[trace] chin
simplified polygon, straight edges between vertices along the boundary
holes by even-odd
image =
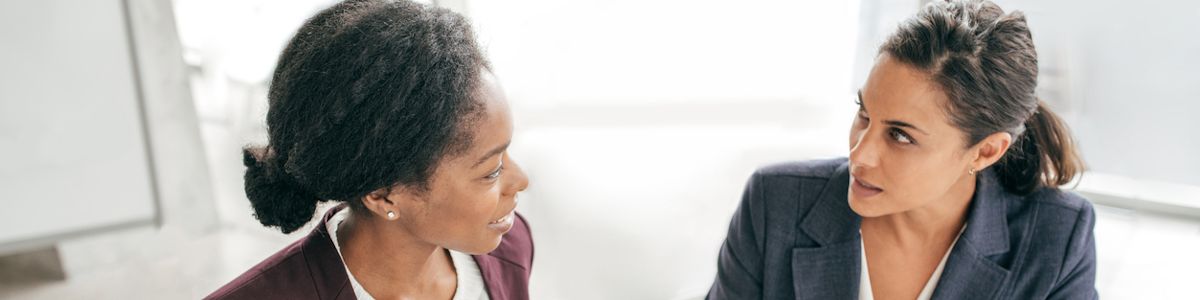
[[[454,249],[457,251],[472,255],[483,255],[489,253],[493,251],[498,247],[502,240],[503,235],[499,235],[491,239],[465,247],[462,249]]]
[[[848,203],[852,211],[859,215],[861,217],[866,218],[877,217],[887,215],[887,212],[876,205],[878,204],[865,203],[864,201],[858,200],[853,196],[848,196]]]

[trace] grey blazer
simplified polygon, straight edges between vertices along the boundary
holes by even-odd
[[[708,294],[708,299],[857,299],[860,274],[860,219],[848,206],[847,195],[849,176],[847,159],[785,163],[759,169],[749,180],[718,257],[718,274]],[[1027,196],[1019,196],[1005,191],[991,170],[978,177],[977,189],[968,212],[966,229],[950,254],[932,299],[1098,299],[1094,284],[1096,267],[1093,231],[1095,219],[1092,205],[1079,195],[1047,187]]]

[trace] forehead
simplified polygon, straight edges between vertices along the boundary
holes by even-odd
[[[476,120],[469,125],[467,130],[472,134],[472,142],[466,156],[475,160],[480,155],[508,142],[511,138],[512,132],[512,125],[509,107],[507,99],[495,78],[488,71],[483,73],[476,96],[481,106],[480,114]]]
[[[862,90],[863,104],[873,118],[893,119],[908,122],[923,128],[930,128],[949,124],[944,108],[948,98],[926,72],[917,69],[884,54],[879,56]]]

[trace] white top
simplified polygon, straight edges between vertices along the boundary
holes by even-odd
[[[965,228],[964,226],[954,240],[915,300],[930,300],[937,284],[942,274],[947,261],[950,254]],[[867,258],[865,252],[865,244],[861,245],[861,264],[862,266],[860,278],[859,295],[859,300],[874,300],[868,269]],[[863,244],[861,236],[859,242]]]
[[[457,274],[457,286],[452,300],[489,300],[481,273],[476,263],[471,255],[448,249],[452,262]],[[337,236],[340,225],[350,214],[351,209],[347,208],[334,214],[325,225],[328,232],[341,259],[341,251]],[[362,300],[375,300],[364,288],[346,266],[346,271],[353,291],[356,298]],[[343,259],[343,267],[345,267],[344,257]]]

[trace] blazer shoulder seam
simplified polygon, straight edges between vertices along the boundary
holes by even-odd
[[[256,267],[251,269],[257,271],[253,276],[224,293],[216,297],[213,297],[214,299],[227,298],[243,290],[255,282],[260,280],[270,271],[277,267],[285,261],[301,253],[288,253],[269,265],[261,267]],[[269,259],[274,256],[267,258]]]

